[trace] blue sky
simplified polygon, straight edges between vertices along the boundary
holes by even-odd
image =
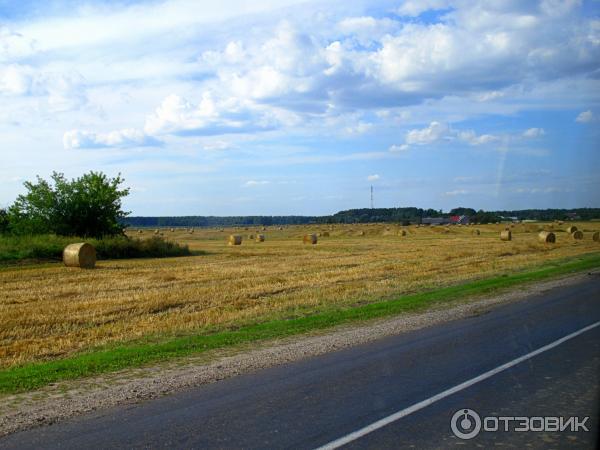
[[[329,214],[343,209],[369,206],[369,185],[374,185],[376,207],[415,206],[448,210],[459,205],[486,209],[600,207],[600,2],[571,0],[503,1],[432,0],[380,1],[224,0],[210,3],[187,0],[140,2],[12,1],[0,0],[0,207],[9,205],[22,190],[23,181],[59,171],[72,178],[93,169],[113,175],[121,172],[132,191],[124,206],[135,215]]]

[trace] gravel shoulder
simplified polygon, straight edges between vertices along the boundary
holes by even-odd
[[[59,382],[31,392],[0,396],[0,436],[38,426],[46,425],[87,412],[123,405],[133,404],[238,375],[369,342],[391,335],[396,335],[466,317],[484,314],[494,307],[511,302],[522,300],[531,295],[542,293],[551,289],[576,283],[591,275],[577,274],[515,288],[499,294],[437,305],[425,312],[408,314],[330,329],[323,332],[209,352],[202,355],[80,380]]]

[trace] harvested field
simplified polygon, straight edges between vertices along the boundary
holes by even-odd
[[[573,240],[566,231],[556,230],[556,242],[552,247],[538,241],[538,234],[547,224],[519,224],[511,228],[513,241],[501,241],[498,237],[505,225],[478,225],[481,234],[475,238],[468,227],[407,227],[376,225],[331,226],[330,237],[313,245],[304,245],[299,237],[319,230],[304,226],[288,226],[281,230],[268,227],[265,242],[245,241],[243,246],[228,247],[221,229],[197,229],[192,236],[187,229],[166,233],[167,240],[189,244],[191,250],[203,250],[204,255],[176,258],[100,261],[93,270],[70,270],[60,263],[0,268],[0,367],[63,357],[99,346],[139,340],[159,340],[166,337],[200,333],[276,318],[289,318],[396,297],[402,294],[528,269],[552,261],[584,254],[600,253],[600,244],[591,238],[600,228],[600,223],[576,223],[583,234],[583,240]],[[243,228],[226,228],[227,235],[243,234]],[[399,237],[400,229],[405,229],[410,239]]]

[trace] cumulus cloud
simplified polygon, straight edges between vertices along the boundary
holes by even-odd
[[[402,144],[398,145],[394,144],[388,148],[388,151],[395,153],[408,151],[410,147],[408,144]]]
[[[593,122],[595,118],[594,115],[591,110],[587,110],[587,111],[582,112],[577,116],[576,121],[576,122],[583,123],[588,123]]]
[[[378,174],[375,174],[367,176],[367,180],[370,181],[376,181],[380,179],[380,176]]]
[[[528,138],[537,138],[542,136],[545,135],[545,130],[542,128],[530,128],[523,132],[523,137]]]
[[[269,184],[270,184],[270,182],[266,180],[248,180],[242,185],[245,187],[250,187],[263,186]]]
[[[462,131],[453,129],[447,124],[433,121],[426,128],[409,130],[406,135],[405,140],[406,144],[410,144],[423,145],[456,140],[460,141],[472,146],[476,146],[488,144],[501,140],[498,136],[487,134],[478,135],[472,130],[468,130]]]
[[[450,196],[450,197],[454,196],[465,195],[469,193],[469,191],[464,189],[458,189],[456,190],[448,191],[443,194],[446,196]]]
[[[134,129],[122,129],[124,130],[114,131],[107,133],[99,133],[77,130],[72,130],[64,133],[63,138],[63,145],[65,149],[106,148],[104,147],[125,148],[155,146],[160,146],[161,142],[147,135],[142,131]]]
[[[166,134],[189,135],[205,135],[246,132],[250,126],[255,129],[268,129],[274,127],[275,117],[259,111],[253,111],[250,105],[244,105],[234,98],[215,100],[210,91],[205,91],[199,104],[193,104],[184,98],[177,95],[171,95],[166,97],[154,113],[148,116],[145,123],[144,130],[148,135],[162,135]]]

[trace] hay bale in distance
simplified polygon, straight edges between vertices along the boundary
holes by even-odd
[[[592,236],[592,240],[596,242],[600,242],[600,232],[594,232]]]
[[[565,230],[570,234],[571,234],[577,231],[579,229],[575,226],[570,226]]]
[[[249,240],[252,240],[256,237],[252,234],[249,234],[248,237]]]
[[[511,241],[512,239],[512,234],[510,230],[503,230],[500,234],[500,239],[503,241]]]
[[[66,267],[78,267],[87,269],[91,269],[95,267],[96,259],[96,252],[94,247],[87,243],[74,243],[66,246],[63,251],[63,261]]]
[[[406,230],[403,229],[399,231],[399,235],[402,236],[406,236],[407,234]]]
[[[357,234],[360,236],[364,236],[365,234],[365,232],[363,231],[361,231]]]
[[[264,242],[265,240],[265,235],[263,234],[257,234],[256,237],[255,241],[258,242]]]
[[[138,230],[138,234],[143,234],[143,230],[139,229],[141,230]]]
[[[556,237],[554,233],[552,232],[547,231],[543,231],[538,234],[538,238],[540,242],[549,243],[555,243],[556,241]]]
[[[321,233],[323,237],[329,237],[330,235],[331,234],[327,231],[324,231]]]
[[[577,230],[573,232],[572,231],[571,235],[574,240],[579,240],[583,239],[583,232],[578,230]]]
[[[159,229],[156,229],[154,232],[155,235],[158,235],[160,233]]]
[[[170,232],[175,232],[175,229],[174,228],[170,228]]]
[[[478,235],[480,235],[480,231],[479,229],[475,229],[474,231],[473,229],[473,234]]]
[[[313,233],[313,234],[304,235],[303,238],[303,243],[306,244],[310,244],[314,245],[317,244],[318,238],[317,240],[317,235]]]
[[[232,246],[233,245],[241,245],[242,243],[242,236],[240,235],[230,235],[228,239],[228,245]]]

